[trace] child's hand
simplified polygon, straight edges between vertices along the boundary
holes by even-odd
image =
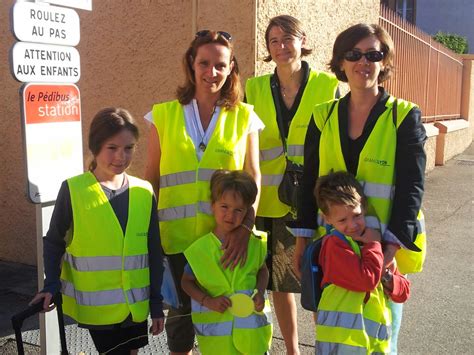
[[[159,334],[164,330],[164,318],[152,318],[152,324],[149,330],[150,333],[154,335],[158,335]]]
[[[258,291],[253,298],[254,305],[255,311],[260,312],[264,309],[265,303],[265,299],[263,293],[260,291]]]
[[[48,292],[42,293],[40,292],[35,295],[33,299],[29,302],[29,306],[31,306],[34,304],[41,302],[43,303],[43,311],[41,312],[48,312],[54,309],[56,305],[52,304],[51,304],[53,296],[52,294]]]
[[[355,235],[351,236],[352,239],[363,243],[376,242],[380,242],[381,240],[381,235],[379,231],[371,228],[366,228],[362,235]]]
[[[230,299],[224,296],[221,296],[217,297],[205,297],[204,302],[203,300],[203,305],[212,310],[221,313],[225,312],[231,305],[232,303]]]

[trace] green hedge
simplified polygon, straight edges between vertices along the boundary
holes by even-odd
[[[433,39],[441,43],[450,49],[459,54],[464,54],[468,53],[469,48],[468,47],[468,43],[467,38],[456,34],[447,33],[440,31],[434,35]]]

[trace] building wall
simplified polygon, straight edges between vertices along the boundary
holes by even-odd
[[[86,139],[91,118],[99,109],[109,106],[121,106],[128,109],[137,120],[142,135],[130,173],[139,176],[143,175],[145,164],[148,127],[142,118],[151,108],[154,103],[173,99],[177,86],[183,82],[182,57],[197,29],[217,29],[229,31],[233,36],[240,67],[245,78],[254,72],[255,45],[255,0],[230,1],[194,0],[142,0],[138,1],[122,0],[102,0],[93,2],[93,11],[75,10],[79,13],[81,28],[81,41],[77,47],[81,57],[81,79],[77,84],[81,92],[85,164],[89,158]],[[0,62],[0,94],[3,102],[0,106],[0,131],[5,132],[0,144],[0,157],[2,164],[0,191],[0,259],[30,264],[36,264],[36,237],[35,206],[27,201],[25,194],[27,181],[22,146],[19,91],[21,84],[10,75],[8,54],[15,41],[10,29],[9,14],[15,0],[0,1],[0,50],[3,58]]]
[[[332,0],[320,0],[316,1],[306,0],[293,1],[261,0],[257,2],[257,49],[256,76],[271,72],[275,66],[271,63],[264,63],[263,58],[268,54],[265,45],[265,31],[270,19],[275,16],[283,14],[288,14],[297,18],[302,22],[307,34],[308,47],[313,49],[313,53],[305,58],[314,69],[327,70],[326,64],[331,60],[332,46],[337,34],[352,25],[361,22],[378,23],[380,0],[340,0],[336,2]]]
[[[473,19],[474,13],[474,1],[470,0],[453,0],[449,1],[443,0],[417,0],[416,19],[416,25],[429,34],[433,35],[440,31],[456,34],[467,37],[469,46],[469,53],[474,53],[474,23]]]

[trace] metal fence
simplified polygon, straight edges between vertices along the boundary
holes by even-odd
[[[396,13],[381,4],[379,24],[386,29],[393,39],[395,46],[395,71],[391,79],[384,83],[384,87],[395,96],[418,104],[422,112],[424,122],[430,122],[456,118],[460,117],[463,62],[461,57],[434,40],[428,35],[412,24],[404,20]]]

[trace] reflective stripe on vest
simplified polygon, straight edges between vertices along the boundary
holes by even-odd
[[[262,174],[261,178],[262,186],[279,186],[283,178],[283,176],[282,174],[278,175],[272,175]]]
[[[346,354],[363,355],[367,355],[367,349],[364,347],[360,347],[343,344],[339,343],[321,342],[316,342],[316,354]]]
[[[64,258],[73,268],[79,271],[97,271],[118,270],[122,269],[122,256],[107,256],[85,257],[75,257],[68,253],[65,253]],[[123,269],[128,270],[147,268],[149,265],[148,258],[148,254],[142,254],[144,255],[127,256],[124,258]]]
[[[128,175],[129,187],[129,200],[127,225],[124,233],[111,205],[93,173],[87,172],[67,180],[69,188],[73,218],[73,234],[66,251],[61,270],[61,282],[64,295],[63,300],[64,313],[70,316],[80,323],[94,325],[113,324],[122,322],[130,313],[134,322],[141,322],[147,319],[149,311],[149,293],[150,277],[148,265],[148,233],[150,221],[153,193],[150,183]]]
[[[365,193],[366,197],[370,197],[393,200],[394,190],[394,186],[393,186],[389,184],[373,183],[365,181],[359,181],[359,182],[362,186],[364,190],[364,195]]]
[[[277,147],[268,149],[261,149],[260,152],[260,161],[264,161],[273,160],[284,154],[283,148],[280,146],[281,147]]]
[[[153,121],[158,133],[161,146],[160,177],[160,187],[158,203],[158,209],[160,228],[160,235],[164,251],[168,254],[182,253],[193,241],[213,228],[215,222],[211,215],[210,202],[210,189],[209,184],[210,178],[216,169],[241,170],[244,166],[250,115],[252,109],[251,105],[241,104],[232,109],[221,109],[214,131],[211,136],[201,161],[197,160],[195,147],[186,130],[183,106],[176,100],[153,106]]]
[[[209,215],[212,215],[211,203],[207,202],[199,201],[197,207],[195,204],[175,207],[164,209],[158,209],[158,216],[160,221],[170,221],[177,220],[185,218],[195,217],[197,212],[196,209],[201,213]]]
[[[292,144],[287,146],[287,152],[289,156],[299,156],[303,157],[304,155],[304,144],[296,145],[298,144]]]
[[[75,299],[77,304],[87,306],[103,306],[117,304],[126,303],[124,292],[121,288],[119,289],[107,290],[91,292],[81,291],[77,290],[72,283],[63,280],[61,290],[63,294]],[[129,304],[132,304],[143,301],[148,299],[150,294],[149,287],[143,287],[145,288],[140,288],[128,290],[126,292]]]
[[[253,105],[255,111],[265,124],[265,129],[261,132],[259,141],[260,157],[260,166],[262,177],[262,184],[260,200],[257,215],[265,217],[282,217],[290,211],[290,206],[283,204],[278,197],[278,187],[282,179],[281,177],[285,170],[286,161],[283,151],[282,141],[277,124],[275,106],[270,85],[271,75],[264,75],[259,77],[248,79],[246,85],[246,100]],[[308,125],[314,105],[333,99],[339,82],[332,74],[311,70],[298,108],[290,124],[287,141],[287,158],[302,165],[304,161],[304,143]]]
[[[192,183],[196,182],[196,173],[193,169],[192,171],[188,171],[170,174],[160,176],[160,188],[175,186],[179,185]],[[212,175],[217,169],[198,169],[198,181],[209,181]]]

